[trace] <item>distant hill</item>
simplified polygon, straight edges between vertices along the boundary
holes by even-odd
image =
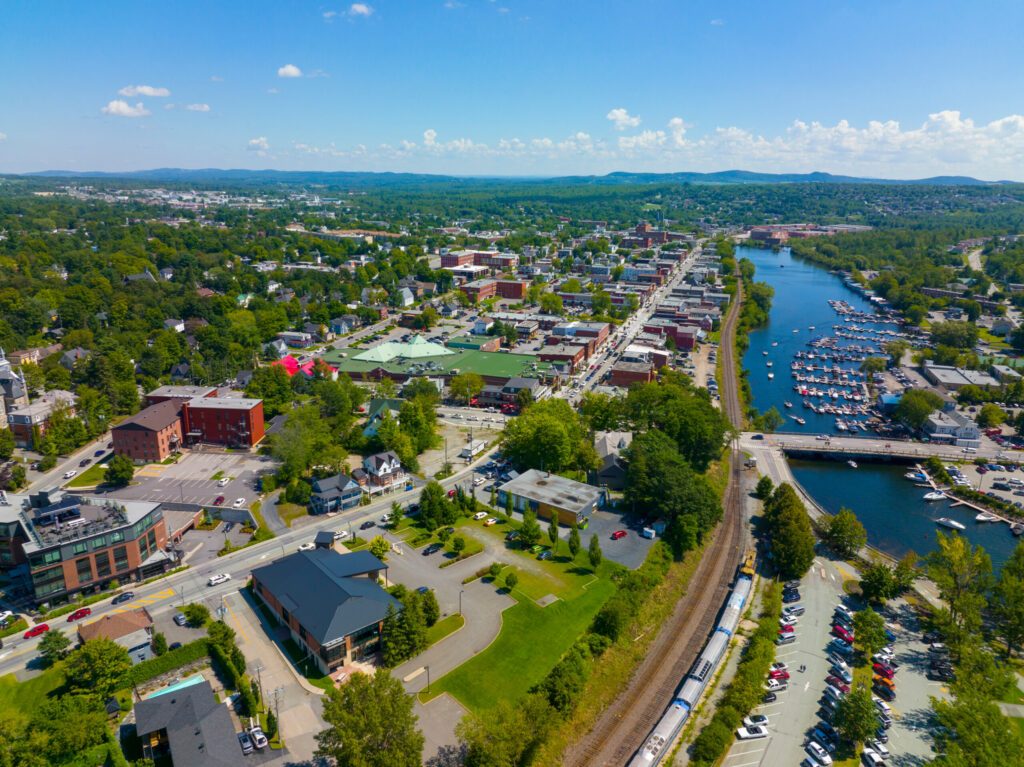
[[[612,185],[623,184],[803,184],[807,183],[840,184],[975,186],[1015,183],[1008,181],[985,181],[966,176],[939,176],[921,179],[897,180],[846,176],[820,172],[793,174],[760,173],[742,170],[730,170],[706,173],[693,172],[649,173],[615,172],[600,176],[524,177],[477,177],[405,173],[338,172],[229,169],[195,169],[162,168],[139,171],[121,172],[51,170],[25,174],[31,177],[121,179],[137,181],[158,181],[182,183],[267,183],[341,186],[370,188],[394,186],[429,186],[437,184],[458,184],[470,186],[501,183]]]

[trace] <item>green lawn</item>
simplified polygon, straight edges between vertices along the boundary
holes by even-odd
[[[0,677],[0,714],[8,714],[31,715],[47,697],[50,693],[63,686],[65,679],[63,669],[63,664],[59,664],[24,682],[19,683],[13,674],[8,674]]]
[[[465,622],[463,615],[456,613],[440,620],[427,630],[427,640],[428,646],[432,645],[462,628]]]
[[[469,708],[478,711],[492,707],[502,700],[516,700],[544,677],[589,625],[595,614],[616,589],[609,580],[599,580],[583,594],[569,601],[560,600],[543,609],[519,594],[518,604],[504,611],[502,629],[497,639],[485,650],[432,684],[429,697],[421,692],[421,700],[425,701],[447,691]]]
[[[104,481],[106,468],[105,464],[97,463],[74,477],[68,484],[69,487],[91,487],[99,485]]]
[[[297,519],[307,515],[308,511],[306,507],[287,502],[277,503],[276,509],[279,516],[287,527],[291,527],[292,523]]]
[[[1024,704],[1024,692],[1017,686],[1013,684],[1007,694],[1003,696],[1002,701],[1015,704]]]

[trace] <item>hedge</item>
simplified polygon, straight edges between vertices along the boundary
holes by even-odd
[[[2,630],[0,630],[0,638],[2,638],[16,634],[21,632],[27,630],[28,626],[27,621],[23,618],[19,618]]]
[[[144,661],[133,666],[128,676],[129,683],[135,685],[142,684],[164,674],[203,658],[210,654],[208,639],[201,638],[170,651],[161,656]]]
[[[114,732],[108,729],[106,735],[109,760],[110,767],[130,767],[129,763],[125,757],[119,741]]]

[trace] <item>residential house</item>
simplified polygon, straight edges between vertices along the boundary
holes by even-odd
[[[407,475],[397,455],[392,451],[388,451],[369,456],[363,459],[362,465],[367,474],[371,491],[387,489],[404,483]]]
[[[76,347],[71,349],[65,350],[61,356],[60,361],[61,366],[68,370],[72,370],[77,362],[85,359],[89,357],[91,352],[81,347]]]
[[[598,468],[590,472],[590,484],[615,490],[622,490],[625,486],[628,464],[623,455],[631,443],[633,436],[631,432],[612,432],[595,432],[594,445],[601,464]]]
[[[354,507],[359,504],[362,496],[362,488],[352,477],[342,473],[331,476],[314,480],[312,484],[312,492],[309,505],[311,514],[320,514]]]
[[[367,406],[367,421],[362,431],[363,436],[367,438],[375,437],[378,429],[385,418],[398,422],[400,409],[403,403],[402,399],[371,399]]]
[[[78,625],[78,638],[81,643],[100,638],[111,640],[127,650],[133,664],[155,657],[152,647],[153,631],[153,621],[146,608],[142,608],[107,614],[96,620]]]
[[[243,761],[237,734],[227,707],[214,694],[209,682],[197,675],[158,691],[135,705],[135,730],[141,742],[143,756],[159,764],[169,764],[173,767],[233,767]]]
[[[169,318],[164,320],[163,327],[168,330],[173,330],[176,332],[181,333],[185,331],[185,324],[183,319]]]

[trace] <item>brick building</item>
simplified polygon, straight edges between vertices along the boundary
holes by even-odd
[[[614,386],[628,387],[636,383],[647,383],[653,381],[655,376],[654,369],[652,363],[620,362],[612,367],[608,380],[609,385]]]
[[[182,405],[183,432],[188,444],[209,443],[231,447],[253,447],[264,438],[264,416],[262,400],[247,398],[209,398],[203,397],[190,400]]]
[[[474,302],[478,302],[493,297],[497,294],[497,281],[489,279],[482,279],[463,284],[459,289],[469,298]]]
[[[497,294],[503,298],[517,300],[521,300],[525,299],[528,291],[529,283],[524,281],[514,280],[499,280],[497,283]]]
[[[181,417],[182,401],[170,399],[153,404],[115,426],[111,430],[114,454],[129,456],[133,461],[146,462],[160,462],[179,450],[184,443]]]

